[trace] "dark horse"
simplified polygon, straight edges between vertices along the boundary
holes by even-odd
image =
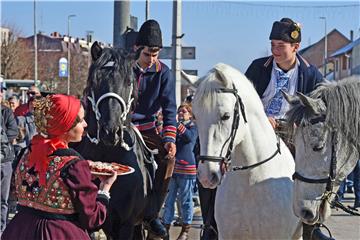
[[[111,196],[107,222],[103,226],[106,235],[112,239],[144,239],[142,225],[143,213],[146,206],[148,193],[151,187],[151,180],[153,175],[152,154],[142,142],[140,137],[132,126],[129,114],[136,98],[137,88],[132,68],[133,58],[120,49],[107,48],[103,49],[95,42],[91,48],[92,62],[89,71],[88,81],[84,93],[86,100],[85,106],[86,112],[85,118],[88,124],[87,134],[77,148],[84,157],[93,161],[114,162],[130,166],[136,170],[133,174],[119,176],[111,189]]]

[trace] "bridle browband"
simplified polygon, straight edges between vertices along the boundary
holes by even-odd
[[[237,131],[239,126],[240,118],[240,111],[245,123],[247,123],[247,120],[245,112],[245,107],[241,98],[234,84],[232,84],[233,89],[225,88],[220,88],[215,91],[221,93],[230,93],[234,95],[236,99],[234,110],[234,114],[231,132],[230,131],[230,135],[224,143],[221,149],[219,156],[215,156],[201,155],[198,158],[202,163],[206,161],[213,162],[218,162],[221,164],[225,164],[227,170],[231,162],[231,156],[233,149],[233,145]],[[234,166],[228,171],[234,171],[251,169],[256,167],[270,160],[275,157],[278,153],[281,154],[280,147],[280,140],[277,135],[277,150],[268,158],[260,162],[251,165],[245,166]],[[229,145],[224,158],[222,154],[225,147],[229,141]]]
[[[122,109],[122,114],[121,112],[120,119],[121,123],[125,123],[127,116],[131,109],[131,105],[134,99],[132,96],[133,87],[133,83],[130,84],[130,89],[127,103],[125,102],[123,98],[116,93],[112,92],[109,92],[104,94],[99,97],[97,101],[96,101],[94,92],[91,88],[91,96],[87,96],[87,98],[91,104],[93,112],[94,112],[97,124],[97,133],[96,137],[91,137],[87,132],[87,136],[91,143],[98,144],[99,144],[100,140],[100,122],[101,114],[99,110],[99,106],[102,101],[108,98],[114,98],[119,102]],[[120,142],[121,147],[128,151],[132,149],[131,148],[124,140],[123,131],[121,131]],[[107,63],[102,67],[111,67],[115,64],[113,63],[115,62],[111,61]]]

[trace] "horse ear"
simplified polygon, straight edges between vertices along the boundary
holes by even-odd
[[[135,60],[139,59],[141,52],[144,48],[144,46],[134,46],[132,51],[131,52],[130,57],[134,60]]]
[[[303,94],[303,93],[298,92],[295,94],[299,97],[300,103],[304,106],[309,107],[312,112],[316,115],[319,115],[326,111],[326,106],[324,102],[320,99],[314,99]]]
[[[300,101],[299,97],[295,95],[291,95],[282,90],[280,90],[285,99],[290,105],[294,105],[300,103]]]
[[[227,83],[227,79],[225,74],[224,73],[227,67],[228,66],[222,63],[219,63],[214,66],[215,73],[219,76],[219,79],[226,87]]]
[[[95,61],[100,57],[102,53],[102,49],[98,42],[96,41],[92,44],[91,51],[92,60]]]

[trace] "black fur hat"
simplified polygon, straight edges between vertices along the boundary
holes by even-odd
[[[159,23],[157,21],[153,20],[149,20],[145,22],[144,22],[141,27],[138,34],[135,45],[139,46],[156,47],[162,48],[163,47],[162,42],[162,35]]]
[[[301,41],[301,29],[298,23],[296,23],[292,20],[289,18],[283,18],[279,21],[275,21],[273,24],[271,32],[269,38],[271,40],[282,40],[286,42],[295,43],[300,43]]]

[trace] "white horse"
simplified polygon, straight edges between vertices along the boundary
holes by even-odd
[[[250,81],[239,71],[227,65],[219,63],[204,78],[197,90],[193,103],[193,107],[198,127],[200,139],[200,162],[198,168],[198,177],[202,185],[207,188],[213,188],[218,187],[215,204],[215,218],[217,223],[220,239],[301,239],[301,221],[294,215],[292,210],[293,182],[290,177],[294,172],[294,159],[286,146],[275,134],[265,114],[262,103]]]
[[[295,215],[301,218],[303,222],[308,224],[323,223],[331,214],[330,203],[335,195],[340,183],[352,170],[359,159],[360,145],[360,77],[358,76],[336,82],[328,82],[321,85],[307,96],[299,93],[295,96],[286,96],[289,103],[293,105],[292,109],[287,113],[289,121],[297,125],[294,140],[296,148],[296,171],[294,175],[295,182],[294,193],[294,211]]]

